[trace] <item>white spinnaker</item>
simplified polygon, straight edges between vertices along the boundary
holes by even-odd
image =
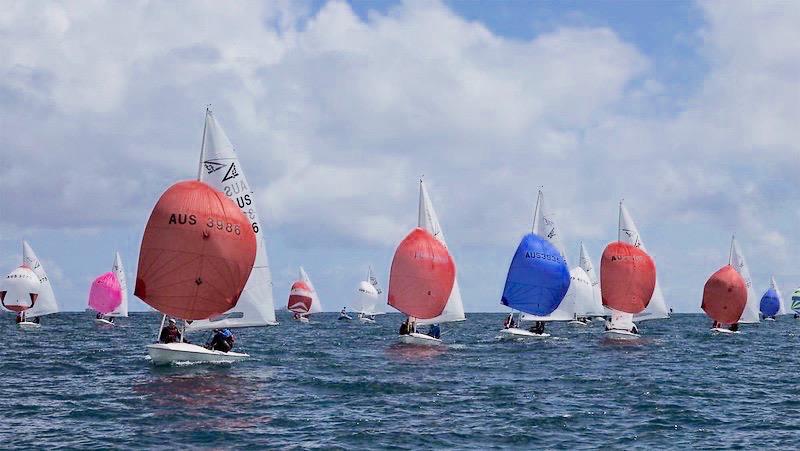
[[[596,273],[590,257],[583,243],[581,243],[580,249],[579,266],[585,271],[591,282],[592,286],[593,302],[592,307],[586,314],[586,316],[603,316],[606,314],[605,309],[602,304],[602,297],[599,280]]]
[[[117,251],[112,267],[112,271],[115,275],[119,283],[121,292],[121,303],[116,309],[105,316],[124,317],[128,317],[128,303],[127,280],[120,254]]]
[[[657,275],[656,278],[655,289],[648,305],[643,311],[633,316],[635,320],[640,321],[655,319],[664,319],[669,318],[669,311],[659,283]],[[635,223],[624,205],[620,202],[620,215],[619,232],[620,240],[637,247],[647,253],[647,250],[640,235]]]
[[[784,299],[775,279],[774,276],[771,276],[770,283],[770,287],[775,290],[779,300],[779,304],[780,308],[779,307],[778,315],[783,315],[787,314],[788,310],[785,305]]]
[[[420,185],[418,215],[418,226],[430,233],[443,245],[447,248],[443,231],[423,181],[420,179]],[[457,277],[456,278],[450,296],[441,315],[431,319],[421,320],[416,321],[417,325],[463,321],[466,319],[461,295]]]
[[[756,323],[760,322],[760,299],[756,294],[753,287],[751,275],[745,258],[734,236],[731,242],[730,258],[731,264],[739,273],[744,280],[747,290],[747,302],[744,310],[740,318],[739,323]]]
[[[35,301],[39,294],[40,289],[42,285],[37,275],[27,266],[23,265],[15,269],[0,281],[0,295],[4,309],[11,311],[8,307],[19,309],[25,309],[35,304]],[[16,309],[12,312],[16,313]]]
[[[277,324],[275,313],[271,272],[269,266],[263,232],[263,227],[256,209],[255,195],[246,179],[242,166],[230,141],[210,110],[207,109],[199,169],[199,179],[222,192],[237,204],[248,219],[256,236],[257,251],[253,269],[241,295],[235,307],[227,312],[210,320],[194,321],[186,330],[199,330],[223,327],[231,328],[238,327],[251,327]]]
[[[351,305],[352,310],[357,313],[361,313],[367,315],[374,315],[376,312],[376,308],[378,301],[378,294],[374,286],[367,281],[361,281],[357,288],[355,297]]]
[[[565,249],[561,240],[561,234],[553,215],[546,207],[543,194],[539,189],[534,215],[532,230],[533,233],[547,240],[558,250],[567,266],[568,266]],[[527,321],[569,321],[574,319],[575,315],[575,303],[568,301],[568,296],[573,297],[575,296],[570,294],[571,286],[565,296],[565,297],[553,313],[545,316],[539,316],[527,314],[523,314],[522,320]]]
[[[23,240],[23,263],[29,266],[40,280],[41,285],[35,305],[30,309],[25,312],[26,318],[31,318],[56,313],[60,311],[51,284],[42,264],[28,243]]]
[[[588,275],[584,269],[578,266],[570,270],[570,286],[564,301],[571,303],[576,317],[584,317],[596,315],[597,310],[595,305],[594,288]]]
[[[308,313],[319,313],[323,311],[319,297],[317,292],[307,273],[305,271],[303,267],[299,267],[299,280],[305,282],[311,290],[312,303]]]

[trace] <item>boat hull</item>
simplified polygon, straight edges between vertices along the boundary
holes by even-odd
[[[508,328],[500,330],[500,335],[501,339],[509,340],[528,339],[540,339],[547,338],[551,336],[549,333],[545,333],[539,334],[523,329],[517,328]]]
[[[729,329],[723,328],[712,328],[711,331],[716,333],[729,334],[737,334],[740,332],[738,331],[733,331]]]
[[[22,329],[33,330],[38,329],[42,326],[38,323],[36,323],[28,321],[23,321],[16,324]]]
[[[94,321],[96,325],[110,326],[114,326],[116,324],[112,322],[105,319],[95,319]]]
[[[617,339],[625,339],[629,340],[636,339],[640,338],[640,335],[631,332],[627,330],[619,329],[610,329],[603,332],[607,337]]]
[[[338,318],[338,320],[340,320],[349,321],[353,319],[348,315],[340,315]]]
[[[398,336],[401,343],[428,346],[438,346],[442,345],[441,339],[437,339],[428,335],[414,332],[410,334]]]
[[[572,326],[588,326],[589,324],[589,322],[584,322],[576,320],[573,320],[568,323],[568,324]]]
[[[375,320],[370,318],[362,317],[358,319],[361,323],[370,324],[374,324],[375,322]]]
[[[146,346],[153,365],[167,365],[182,362],[205,363],[230,363],[243,360],[249,358],[249,354],[233,352],[224,352],[207,349],[197,345],[186,343],[169,343],[167,344],[159,343]]]

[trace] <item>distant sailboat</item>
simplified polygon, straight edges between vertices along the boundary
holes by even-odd
[[[758,323],[760,320],[759,309],[760,311],[760,299],[755,292],[752,284],[752,280],[748,266],[744,256],[734,235],[731,241],[731,248],[730,252],[731,264],[743,278],[747,291],[747,303],[740,319],[739,323],[745,324],[752,323]]]
[[[722,333],[736,333],[738,328],[737,323],[739,322],[747,302],[747,290],[745,282],[742,277],[731,264],[731,257],[729,263],[718,270],[709,278],[704,287],[703,296],[701,307],[714,322],[711,330]]]
[[[24,312],[35,306],[41,290],[42,285],[39,279],[33,271],[27,264],[23,263],[21,266],[15,269],[5,277],[0,285],[0,302],[5,310],[12,312],[17,314],[17,324],[24,322]]]
[[[114,325],[114,317],[128,317],[128,306],[127,283],[123,265],[119,254],[117,251],[111,271],[100,276],[91,284],[88,303],[90,309],[98,313],[95,319],[96,323],[102,325]]]
[[[601,260],[601,288],[603,305],[611,311],[611,322],[606,327],[606,334],[619,338],[634,338],[638,336],[638,330],[633,322],[634,315],[645,310],[651,301],[656,285],[656,272],[655,263],[642,247],[637,231],[622,228],[624,223],[631,224],[624,219],[628,212],[620,201],[618,241],[609,244],[604,251]]]
[[[257,251],[256,238],[250,223],[233,201],[220,192],[200,181],[182,181],[173,185],[163,193],[153,209],[143,235],[140,249],[135,291],[135,295],[164,315],[161,322],[162,328],[167,315],[188,322],[213,318],[235,307],[251,274]],[[183,333],[178,342],[152,344],[147,346],[153,364],[167,364],[177,362],[231,362],[248,358],[247,353],[223,352],[184,342]]]
[[[418,217],[418,227],[412,230],[397,247],[393,259],[389,277],[388,304],[408,316],[401,329],[400,341],[408,344],[437,345],[441,344],[441,339],[436,336],[439,323],[465,320],[464,310],[456,279],[456,268],[453,259],[446,246],[443,233],[424,184],[420,179],[420,193]],[[431,324],[432,334],[424,334],[417,332],[416,325]]]
[[[318,295],[310,278],[302,266],[300,267],[298,279],[292,286],[287,307],[289,310],[295,313],[295,319],[307,323],[311,314],[322,312],[322,307]],[[293,296],[302,292],[302,296],[306,297],[310,300],[307,309],[303,310],[301,306],[293,303]]]
[[[357,288],[355,296],[351,306],[354,312],[358,313],[358,318],[361,323],[374,323],[374,316],[383,313],[377,310],[379,300],[379,296],[382,292],[377,280],[372,271],[372,267],[369,267],[366,280],[360,282]]]
[[[765,292],[760,301],[760,312],[764,320],[773,320],[774,322],[776,316],[784,313],[782,297],[775,281],[774,277],[771,277],[770,284],[770,288]]]
[[[187,326],[187,331],[207,330],[217,328],[238,328],[277,325],[272,287],[272,276],[269,266],[263,228],[256,206],[256,196],[246,178],[244,170],[230,141],[210,110],[207,108],[198,173],[198,179],[224,194],[237,204],[249,222],[249,226],[255,234],[257,243],[256,259],[251,274],[235,308],[207,320],[195,321]]]
[[[524,236],[520,242],[509,267],[501,301],[502,304],[520,312],[520,320],[538,321],[536,325],[531,331],[520,328],[513,320],[513,315],[508,318],[500,336],[505,339],[538,338],[550,336],[544,330],[544,321],[569,321],[574,319],[574,302],[564,302],[570,286],[570,273],[556,223],[546,211],[542,192],[539,191],[535,208],[532,232]]]
[[[602,317],[607,315],[602,303],[602,295],[600,285],[600,280],[585,245],[581,243],[579,262],[579,266],[586,272],[592,285],[593,296],[593,301],[590,308],[583,314],[588,317]]]
[[[39,317],[59,312],[59,309],[52,286],[42,264],[27,241],[23,241],[23,267],[29,268],[36,276],[39,280],[40,284],[35,302],[29,308],[23,309],[20,313],[20,320],[17,324],[23,328],[36,328],[40,327]]]

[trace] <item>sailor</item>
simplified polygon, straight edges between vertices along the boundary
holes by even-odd
[[[536,321],[532,327],[529,330],[534,333],[540,335],[544,333],[545,329],[545,322],[541,321]]]
[[[408,318],[401,324],[399,332],[400,335],[406,335],[410,334],[411,330],[410,329],[410,321]]]
[[[159,339],[159,343],[172,343],[181,341],[181,334],[180,330],[176,327],[176,319],[170,318],[167,325],[161,331]]]
[[[23,312],[18,312],[16,316],[16,323],[19,323],[24,321],[24,316]]]
[[[96,315],[96,319],[98,319],[98,320],[103,318],[103,317],[102,313],[98,312]]]
[[[634,324],[633,324],[631,329],[630,330],[631,333],[634,334],[638,335],[639,334],[638,327]]]
[[[207,343],[205,348],[224,352],[228,352],[232,350],[235,341],[235,337],[229,329],[225,328],[223,329],[214,329],[211,337]]]
[[[504,322],[504,329],[514,328],[514,322],[513,313],[510,313]]]
[[[712,325],[712,329],[715,329],[720,327],[720,323],[717,321],[713,321]]]
[[[40,324],[40,318],[41,317],[37,316],[35,317],[30,321],[36,324]]]
[[[737,323],[731,324],[729,328],[729,330],[733,332],[737,332],[739,327],[738,325],[738,321]]]
[[[346,307],[343,307],[343,308],[340,313],[340,316],[347,316]]]
[[[430,336],[436,339],[439,339],[441,334],[440,327],[438,324],[432,324],[429,329],[428,334]]]

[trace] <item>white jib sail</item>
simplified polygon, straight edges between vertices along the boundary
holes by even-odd
[[[194,321],[186,330],[198,330],[225,327],[230,328],[276,325],[272,280],[264,239],[263,227],[256,209],[256,197],[247,180],[242,166],[230,141],[210,110],[207,109],[199,169],[199,179],[222,192],[237,204],[248,219],[256,236],[257,251],[253,269],[236,306],[227,312],[210,320]]]
[[[366,281],[361,281],[358,286],[356,291],[356,295],[351,305],[352,310],[357,313],[368,315],[374,315],[376,312],[376,308],[378,301],[378,294],[373,285]]]
[[[730,259],[730,263],[739,273],[744,280],[747,290],[747,303],[739,321],[741,323],[758,323],[760,320],[760,299],[756,294],[753,287],[750,272],[744,256],[734,236],[731,242]]]
[[[783,296],[775,280],[774,276],[771,276],[770,283],[770,287],[775,290],[779,300],[779,306],[780,306],[779,310],[778,315],[783,315],[787,314],[788,310],[785,305]]]
[[[546,207],[542,191],[539,190],[534,215],[532,230],[533,233],[547,240],[557,249],[568,266],[565,249],[561,240],[561,234],[554,217]],[[522,315],[522,320],[529,321],[569,321],[574,319],[575,315],[575,303],[568,300],[574,298],[574,294],[570,296],[571,285],[565,297],[554,312],[546,316],[538,316],[527,314]]]
[[[40,280],[41,285],[35,306],[25,312],[26,317],[29,318],[46,315],[59,312],[59,308],[51,284],[43,266],[31,247],[27,242],[23,241],[23,262],[29,266]]]
[[[605,316],[605,309],[602,304],[602,297],[599,279],[592,263],[589,254],[582,242],[580,248],[579,266],[585,271],[591,282],[592,286],[593,301],[592,308],[588,310],[587,316]]]
[[[418,216],[418,226],[424,229],[433,235],[443,245],[447,247],[442,229],[423,181],[420,179],[420,186]],[[432,319],[422,320],[417,320],[417,325],[462,321],[466,319],[461,295],[457,277],[456,278],[449,299],[441,315]]]
[[[594,290],[590,279],[585,270],[578,266],[574,268],[570,271],[571,280],[569,289],[565,297],[564,302],[568,302],[572,304],[575,317],[584,317],[596,315],[597,310],[595,304]]]
[[[657,275],[656,278],[655,289],[648,305],[643,311],[633,316],[635,320],[640,321],[655,319],[664,319],[669,318],[669,311],[659,283]],[[647,250],[640,235],[635,223],[624,205],[620,202],[620,213],[619,232],[620,240],[637,247],[647,252]]]
[[[308,313],[319,313],[323,311],[319,297],[317,292],[307,273],[305,271],[303,267],[299,267],[299,279],[307,284],[311,291],[312,303]]]
[[[128,303],[127,280],[123,264],[119,253],[117,251],[112,268],[112,271],[115,275],[120,285],[122,299],[120,305],[113,311],[105,316],[128,317]]]

